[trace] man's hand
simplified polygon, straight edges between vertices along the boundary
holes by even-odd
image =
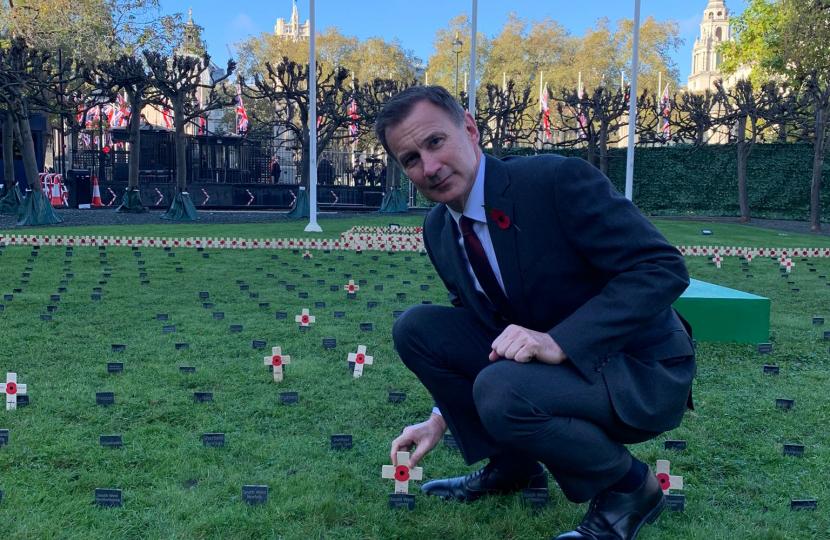
[[[517,325],[509,325],[492,344],[492,351],[489,356],[489,361],[494,361],[502,357],[521,363],[527,363],[534,359],[543,363],[555,365],[563,362],[568,357],[549,334],[533,331]]]
[[[414,468],[421,459],[439,443],[447,429],[446,423],[440,415],[433,413],[427,421],[407,427],[403,430],[402,434],[392,442],[391,453],[391,458],[393,466],[398,466],[397,459],[397,452],[402,451],[410,451],[414,445],[417,449],[411,454],[408,468]]]

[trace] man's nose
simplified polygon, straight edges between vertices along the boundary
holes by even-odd
[[[440,161],[430,154],[422,156],[423,171],[425,176],[430,177],[435,176],[440,168]]]

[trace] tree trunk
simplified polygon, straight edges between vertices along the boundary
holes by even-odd
[[[4,186],[1,194],[7,193],[15,185],[13,156],[14,132],[14,117],[10,109],[4,118],[2,136],[4,173]]]
[[[825,107],[819,106],[816,112],[813,170],[811,190],[810,211],[810,219],[811,231],[816,232],[820,231],[821,227],[820,218],[820,192],[824,159],[827,146],[826,137],[827,126],[826,121],[826,112]]]
[[[737,146],[738,193],[740,214],[739,222],[750,222],[748,196],[746,177],[746,166],[748,155],[747,149],[746,132],[747,118],[743,115],[738,121]]]
[[[300,169],[301,175],[301,180],[300,185],[304,187],[308,188],[310,184],[310,133],[308,127],[304,126],[302,129],[302,149]]]
[[[787,138],[786,123],[783,122],[778,124],[778,142],[781,143],[785,143],[787,142]]]
[[[18,142],[20,146],[21,150],[28,189],[42,193],[43,187],[40,181],[35,148],[31,130],[28,118],[23,114],[18,114],[15,133],[18,137]],[[23,106],[18,104],[19,113],[23,112]]]
[[[184,114],[182,101],[179,95],[177,98],[172,100],[175,126],[174,136],[176,153],[176,180],[178,190],[183,193],[187,191],[187,167],[186,142],[184,128]]]
[[[607,127],[604,123],[600,128],[599,139],[598,144],[599,148],[599,168],[602,173],[607,176],[608,174],[608,158],[607,137],[608,139],[607,131]]]
[[[128,90],[127,93],[131,108],[131,113],[129,127],[129,142],[130,146],[129,157],[128,186],[128,190],[139,190],[140,155],[140,125],[141,123],[140,112],[143,108],[143,102],[138,99],[135,94]]]

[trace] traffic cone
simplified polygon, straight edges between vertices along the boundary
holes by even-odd
[[[50,200],[52,206],[63,206],[63,201],[61,191],[61,185],[60,180],[58,175],[52,175],[51,181],[52,180]]]
[[[93,196],[91,206],[96,207],[104,207],[101,197],[100,189],[98,183],[97,178],[93,178],[94,183],[93,190]]]

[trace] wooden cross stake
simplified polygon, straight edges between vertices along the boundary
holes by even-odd
[[[308,309],[302,309],[302,315],[295,315],[295,322],[300,323],[300,326],[309,327],[311,323],[314,323],[316,319],[315,316],[311,316]]]
[[[269,365],[273,366],[273,374],[275,382],[281,382],[283,379],[283,365],[290,363],[290,356],[283,356],[280,347],[272,347],[272,355],[264,357],[264,365]]]
[[[357,353],[349,353],[347,362],[354,363],[354,377],[357,378],[361,376],[363,372],[363,365],[371,365],[373,362],[373,356],[366,356],[366,346],[362,345],[358,345]]]
[[[17,394],[27,394],[27,389],[25,384],[17,384],[17,373],[7,373],[6,383],[2,388],[2,392],[6,394],[6,410],[13,410],[17,408]]]
[[[678,490],[683,490],[683,478],[680,476],[674,476],[670,475],[670,462],[667,460],[657,460],[656,465],[656,475],[659,481],[664,494],[668,494],[671,489]]]
[[[423,476],[423,471],[421,467],[416,467],[411,470],[408,466],[410,456],[409,452],[397,452],[397,467],[390,465],[384,465],[382,468],[382,477],[385,479],[395,479],[395,493],[408,494],[408,484],[409,480],[422,480]]]

